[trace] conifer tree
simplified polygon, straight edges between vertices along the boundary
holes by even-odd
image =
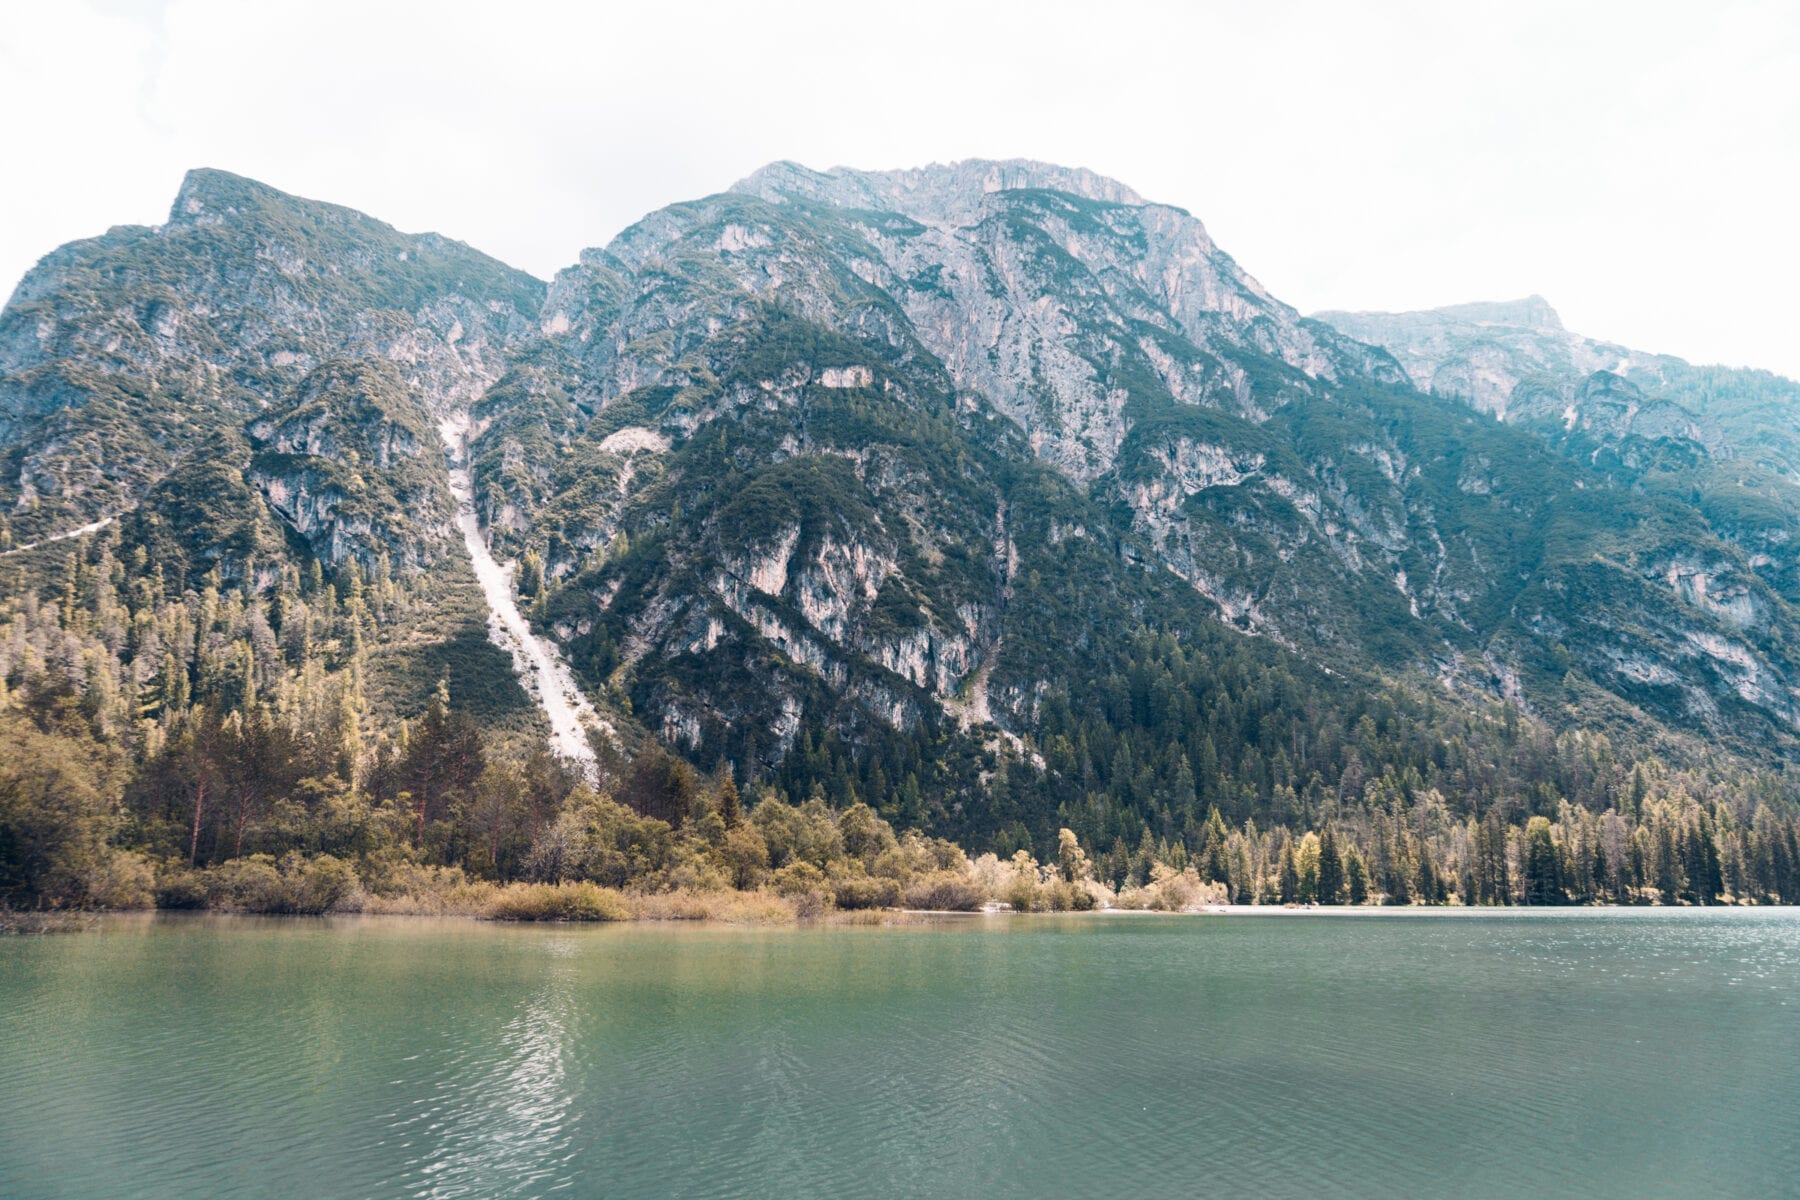
[[[1368,899],[1368,874],[1366,865],[1360,854],[1352,846],[1347,855],[1347,864],[1348,902],[1353,905],[1364,905]]]
[[[1279,899],[1281,904],[1292,904],[1298,902],[1300,897],[1300,878],[1296,863],[1293,843],[1291,839],[1284,844],[1280,858],[1279,873]]]
[[[1342,903],[1344,886],[1344,870],[1333,829],[1327,825],[1320,839],[1317,873],[1317,898],[1319,903],[1326,905],[1337,905]]]
[[[1552,839],[1551,823],[1545,816],[1535,816],[1530,819],[1526,828],[1525,901],[1528,905],[1553,905],[1565,903],[1566,897],[1563,891],[1558,853]]]
[[[1308,904],[1316,902],[1318,895],[1320,848],[1320,839],[1316,833],[1309,831],[1301,839],[1294,856],[1297,875],[1297,899],[1299,903]]]
[[[718,790],[719,812],[725,826],[729,830],[737,827],[741,819],[739,791],[730,772],[727,770],[723,773]]]

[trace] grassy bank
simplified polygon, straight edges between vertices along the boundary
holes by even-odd
[[[784,924],[816,920],[888,922],[896,910],[971,912],[997,907],[1019,912],[1062,912],[1112,908],[1180,911],[1226,900],[1222,886],[1201,880],[1195,869],[1145,861],[1141,882],[1112,887],[1098,878],[1073,833],[1063,830],[1055,860],[1041,863],[1021,849],[1005,860],[990,852],[973,858],[950,842],[895,830],[864,804],[835,812],[816,799],[796,807],[767,796],[750,814],[740,812],[728,785],[721,785],[722,806],[680,829],[593,794],[540,831],[518,871],[474,871],[442,858],[470,856],[438,846],[373,843],[358,854],[250,853],[215,861],[117,850],[83,864],[76,892],[90,910],[156,909],[298,915],[357,912],[399,915],[453,915],[515,921],[705,920],[749,924]]]

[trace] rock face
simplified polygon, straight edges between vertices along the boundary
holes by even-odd
[[[247,424],[254,449],[246,475],[273,511],[306,540],[314,555],[335,568],[350,558],[372,563],[386,553],[404,567],[416,567],[443,552],[453,510],[430,417],[398,363],[384,359],[334,360],[305,373],[290,399],[265,409]]]
[[[1759,575],[1695,513],[1641,488],[1643,474],[1729,450],[1721,421],[1612,372],[1669,370],[1673,361],[1594,345],[1567,332],[1542,300],[1467,308],[1420,322],[1419,345],[1299,317],[1218,250],[1197,220],[1088,172],[1026,162],[975,162],[897,172],[818,171],[774,163],[722,194],[655,213],[557,278],[544,305],[543,346],[483,400],[482,471],[495,490],[493,522],[520,546],[542,545],[570,627],[618,645],[593,651],[641,706],[672,711],[696,747],[748,722],[736,662],[772,697],[804,686],[768,673],[795,668],[872,722],[907,723],[935,709],[954,712],[979,679],[993,720],[1021,731],[1049,679],[1018,601],[1060,569],[1037,555],[1070,546],[1169,576],[1214,616],[1326,663],[1431,671],[1531,699],[1575,668],[1624,699],[1676,720],[1724,728],[1743,689],[1725,659],[1693,653],[1687,635],[1726,638],[1776,680],[1792,673],[1765,635],[1792,620],[1775,566]],[[1733,613],[1694,603],[1665,582],[1693,538],[1714,546]],[[1676,684],[1651,686],[1616,666],[1638,630],[1671,630],[1655,656]],[[1473,408],[1509,416],[1505,427],[1420,395],[1409,383],[1471,379]],[[1027,509],[1006,480],[1022,461],[1050,470],[1058,494],[1046,509]],[[603,548],[654,530],[659,561],[640,578]],[[1468,327],[1484,331],[1461,360],[1418,374]],[[1786,729],[1792,712],[1779,686],[1756,691],[1764,715]],[[935,440],[960,456],[952,472],[928,451]],[[778,742],[786,725],[771,703],[764,728]]]
[[[1668,502],[1657,506],[1683,533],[1632,548],[1638,581],[1668,589],[1642,597],[1625,613],[1578,613],[1601,657],[1589,660],[1603,679],[1609,661],[1621,686],[1652,685],[1680,698],[1682,712],[1711,721],[1722,694],[1792,720],[1795,711],[1792,671],[1780,651],[1771,659],[1767,637],[1790,624],[1800,593],[1800,563],[1790,534],[1800,513],[1800,384],[1762,371],[1701,367],[1582,336],[1567,329],[1547,302],[1536,296],[1521,301],[1471,304],[1411,313],[1319,313],[1318,319],[1390,351],[1420,389],[1458,400],[1532,433],[1563,455],[1602,470],[1608,484]],[[1626,647],[1623,626],[1663,647],[1661,656]],[[1477,472],[1470,486],[1489,487]]]
[[[1422,392],[1460,396],[1479,410],[1507,420],[1513,393],[1522,381],[1541,376],[1585,376],[1597,371],[1624,371],[1633,359],[1630,350],[1588,340],[1565,329],[1557,313],[1543,297],[1533,296],[1518,301],[1472,303],[1425,311],[1401,313],[1320,312],[1315,317],[1356,339],[1388,349]]]
[[[1645,353],[1570,332],[1545,299],[1535,296],[1519,301],[1474,303],[1416,312],[1322,312],[1315,316],[1346,334],[1390,351],[1420,391],[1460,399],[1502,421],[1589,435],[1589,440],[1617,445],[1628,441],[1686,443],[1685,451],[1717,458],[1750,457],[1760,465],[1800,481],[1800,438],[1791,419],[1794,404],[1800,404],[1800,385],[1767,372],[1694,366],[1672,356]]]
[[[498,558],[528,563],[533,622],[556,639],[579,680],[700,761],[776,761],[830,739],[1029,752],[1034,722],[1137,632],[1186,640],[1254,634],[1280,660],[1362,678],[1430,676],[1567,718],[1573,699],[1777,753],[1800,732],[1794,481],[1800,478],[1794,384],[1756,373],[1724,374],[1579,338],[1540,299],[1416,314],[1303,317],[1267,293],[1189,215],[1087,171],[1012,160],[868,173],[772,164],[722,193],[655,212],[542,285],[462,246],[211,171],[191,174],[164,227],[116,230],[46,257],[0,316],[0,506],[15,543],[118,515],[142,539],[185,537],[190,567],[254,581],[295,556],[417,569],[461,552],[435,427],[467,414],[469,506]]]
[[[734,186],[733,192],[816,213],[821,207],[849,225],[843,236],[860,242],[850,269],[898,303],[919,341],[946,366],[956,387],[981,393],[1025,430],[1035,452],[1077,480],[1092,480],[1110,469],[1133,422],[1126,410],[1139,389],[1156,388],[1175,401],[1261,415],[1243,354],[1265,357],[1309,378],[1331,381],[1364,373],[1392,381],[1400,376],[1382,357],[1299,319],[1215,246],[1200,222],[1177,208],[1147,204],[1125,186],[1088,172],[1017,160],[895,172],[811,172],[790,163],[774,164]]]
[[[536,316],[542,284],[436,234],[412,237],[348,209],[301,200],[224,172],[200,170],[187,175],[164,226],[123,228],[58,249],[26,276],[0,317],[0,510],[19,539],[130,511],[202,445],[247,468],[250,448],[241,435],[248,420],[267,430],[304,394],[316,397],[336,364],[379,362],[388,368],[383,390],[419,415],[470,404],[497,375]],[[324,496],[318,474],[262,485],[283,496],[289,521],[314,526],[349,495]],[[340,456],[363,435],[306,451],[316,467],[354,468]],[[325,537],[334,558],[364,545],[348,532]],[[433,552],[416,539],[402,549],[409,558]],[[345,518],[370,529],[379,517]]]

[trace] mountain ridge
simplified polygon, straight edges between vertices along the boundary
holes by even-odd
[[[1750,489],[1727,484],[1754,444],[1724,399],[1691,409],[1572,356],[1573,338],[1542,299],[1459,307],[1376,331],[1372,314],[1301,317],[1236,264],[1191,216],[1090,172],[1025,161],[977,161],[891,173],[772,164],[721,193],[657,210],[544,283],[438,235],[408,235],[352,210],[298,199],[222,171],[190,172],[163,228],[126,227],[47,255],[0,318],[0,487],[9,545],[116,517],[122,553],[142,549],[176,595],[215,579],[259,594],[294,571],[449,580],[464,623],[474,596],[435,429],[467,413],[471,505],[496,559],[513,559],[522,608],[629,742],[637,736],[801,790],[841,776],[904,820],[985,835],[1043,812],[991,783],[1012,770],[1078,809],[1084,772],[1110,773],[1070,712],[1107,710],[1134,729],[1151,715],[1104,701],[1106,682],[1170,638],[1212,671],[1297,680],[1295,695],[1337,696],[1339,687],[1422,689],[1473,715],[1496,701],[1552,728],[1687,749],[1718,738],[1745,762],[1780,763],[1796,740],[1800,570],[1779,529],[1794,500],[1778,470]],[[1180,765],[1226,737],[1187,731],[1140,788],[1112,784],[1090,820],[1123,835],[1142,812],[1165,811],[1174,837],[1204,801],[1241,820],[1291,803],[1313,773],[1345,794],[1362,791],[1340,745],[1311,767],[1297,745],[1258,768]],[[1435,387],[1469,327],[1481,330],[1484,400]],[[1255,707],[1233,683],[1219,703]]]

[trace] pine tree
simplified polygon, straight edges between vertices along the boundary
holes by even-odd
[[[1300,893],[1300,879],[1296,864],[1293,843],[1291,839],[1284,844],[1279,864],[1279,899],[1282,904],[1293,904],[1299,901]]]
[[[1361,855],[1352,847],[1347,854],[1348,899],[1350,904],[1359,906],[1367,903],[1369,892],[1368,886],[1369,882],[1367,868]]]
[[[1215,805],[1210,809],[1202,834],[1199,873],[1206,879],[1217,882],[1228,881],[1230,873],[1227,855],[1228,830],[1218,809]]]
[[[719,809],[720,815],[727,829],[732,829],[737,827],[741,819],[739,791],[728,769],[723,775],[718,790]]]
[[[1427,904],[1441,904],[1447,900],[1448,895],[1443,876],[1439,870],[1429,845],[1422,841],[1419,846],[1417,876],[1417,889],[1420,900]]]
[[[1330,825],[1326,827],[1320,840],[1317,874],[1317,894],[1318,902],[1325,905],[1337,905],[1341,903],[1344,886],[1344,872],[1335,834]]]
[[[1525,865],[1525,902],[1529,905],[1555,905],[1565,903],[1566,897],[1562,888],[1557,850],[1552,839],[1551,823],[1545,816],[1531,817],[1526,829],[1527,851]]]
[[[1298,903],[1307,904],[1315,903],[1318,897],[1320,841],[1316,833],[1309,831],[1302,838],[1294,856],[1298,879],[1297,897]]]
[[[1675,904],[1681,896],[1683,890],[1681,865],[1670,820],[1664,819],[1659,824],[1656,839],[1656,883],[1662,904]]]

